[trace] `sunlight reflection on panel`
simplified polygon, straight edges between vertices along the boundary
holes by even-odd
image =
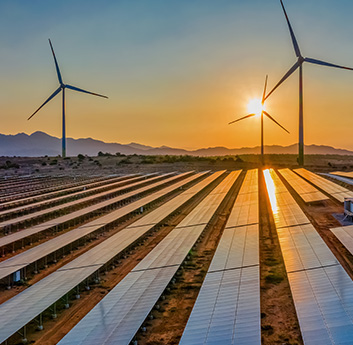
[[[271,205],[272,211],[274,215],[278,213],[277,201],[275,193],[276,192],[276,188],[270,173],[269,169],[265,169],[267,170],[263,170],[263,172],[265,180],[268,193]]]

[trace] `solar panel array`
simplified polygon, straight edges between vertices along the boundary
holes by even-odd
[[[28,237],[53,228],[67,222],[72,221],[80,217],[86,216],[92,213],[98,213],[100,209],[105,208],[112,204],[117,203],[141,193],[161,186],[164,184],[169,183],[183,176],[190,174],[190,172],[167,178],[161,181],[145,186],[141,188],[116,197],[84,208],[56,218],[25,229],[0,238],[0,247],[6,246],[10,244]]]
[[[313,186],[304,180],[292,171],[287,168],[285,169],[280,169],[279,172],[286,180],[296,192],[306,203],[325,200],[329,199],[328,197],[318,190]]]
[[[133,174],[129,175],[109,177],[103,179],[99,179],[99,181],[94,181],[97,179],[88,180],[90,181],[66,185],[59,189],[55,191],[44,192],[38,195],[31,196],[27,196],[10,201],[6,202],[1,202],[0,206],[0,210],[3,210],[13,208],[17,206],[30,204],[31,203],[49,199],[65,195],[67,196],[73,193],[81,191],[84,189],[88,191],[93,188],[103,186],[115,182],[121,182],[128,179],[139,176],[138,174]]]
[[[198,174],[187,178],[176,184],[166,188],[164,188],[150,195],[140,199],[94,220],[88,223],[82,225],[70,231],[56,237],[19,254],[4,261],[0,262],[0,280],[40,259],[45,257],[83,237],[88,235],[123,217],[145,205],[165,195],[178,188],[199,178],[203,175]]]
[[[222,201],[225,197],[239,175],[239,172],[232,172],[201,202],[133,269],[119,284],[76,325],[58,344],[63,345],[117,344],[121,345],[130,343],[138,329],[146,318],[194,244],[205,228]]]
[[[132,188],[136,188],[143,187],[146,183],[146,181],[139,181],[126,186],[121,187],[117,187],[107,191],[85,197],[84,198],[72,201],[32,213],[27,214],[8,220],[0,222],[0,229],[3,228],[13,226],[17,224],[22,223],[26,221],[31,221],[35,218],[42,217],[46,215],[51,214],[55,212],[59,212],[64,209],[73,210],[78,207],[83,207],[85,204],[95,202],[95,199],[100,200],[105,199],[111,197],[112,192],[116,194],[121,192],[128,191]],[[172,175],[175,173],[170,173],[168,174],[161,175],[148,179],[148,182],[155,182]],[[99,204],[97,202],[94,206],[98,209]],[[114,198],[109,199],[114,201]],[[102,204],[107,201],[103,201]]]
[[[351,197],[353,197],[353,192],[339,185],[320,176],[305,169],[301,168],[302,169],[295,169],[294,171],[304,178],[306,179],[336,199],[341,202],[344,202],[344,198]]]
[[[67,207],[67,204],[62,203],[75,199],[77,200],[86,196],[94,194],[95,197],[99,196],[98,192],[102,192],[112,190],[113,192],[114,188],[125,186],[131,183],[143,180],[149,176],[134,176],[127,179],[124,179],[120,182],[121,178],[115,180],[105,184],[103,186],[89,187],[84,189],[80,188],[80,190],[72,193],[54,197],[49,199],[33,202],[28,205],[23,205],[5,210],[0,211],[0,218],[8,217],[13,214],[16,213],[33,212],[33,210],[38,210],[49,207],[52,205],[63,204],[62,208],[63,207]],[[103,194],[104,197],[106,194]]]
[[[258,177],[257,170],[248,171],[238,195],[208,271],[180,342],[181,345],[227,344],[232,345],[261,345],[260,310],[260,282],[259,259]]]
[[[107,177],[95,177],[91,179],[85,179],[75,178],[75,180],[68,183],[57,183],[53,186],[41,188],[30,188],[30,190],[22,189],[22,190],[17,188],[14,192],[10,194],[4,195],[0,198],[0,202],[3,203],[7,202],[12,203],[16,202],[22,198],[30,198],[34,197],[39,196],[39,197],[46,193],[63,190],[69,187],[80,186],[91,182],[105,180]],[[7,187],[10,186],[11,191],[12,189],[10,183],[6,181],[2,183]],[[24,178],[23,184],[27,185],[28,181]],[[53,178],[58,179],[58,176]]]
[[[110,237],[103,242],[38,282],[6,302],[0,305],[0,343],[4,341],[67,293],[80,283],[89,277],[101,267],[135,241],[171,213],[177,209],[224,173],[224,170],[213,174],[197,184],[166,203],[164,205],[148,214],[121,231]],[[174,186],[166,187],[169,191],[173,189],[178,189],[187,183],[187,180],[176,183]]]
[[[353,282],[343,268],[337,261],[333,255],[288,191],[284,191],[284,185],[275,172],[271,170],[264,173],[268,192],[277,200],[271,204],[275,218],[275,222],[291,290],[304,342],[305,345],[332,344],[336,345],[351,344],[353,337]],[[280,220],[284,218],[289,204],[292,209],[291,213],[294,217],[291,222],[291,226],[286,226]],[[294,219],[307,220],[306,225],[295,223]]]

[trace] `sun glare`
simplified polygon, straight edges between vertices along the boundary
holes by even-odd
[[[263,109],[264,111],[265,109],[265,104],[263,107],[261,100],[256,98],[257,99],[251,99],[248,104],[247,108],[249,113],[256,114],[256,116],[260,116]]]
[[[263,170],[263,172],[267,189],[271,206],[272,210],[274,215],[276,215],[278,211],[277,201],[276,194],[276,188],[272,177],[269,169],[265,169],[267,170]]]

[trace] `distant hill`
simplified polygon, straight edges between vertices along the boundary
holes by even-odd
[[[204,148],[192,151],[164,146],[158,147],[154,147],[133,143],[128,144],[108,143],[90,138],[77,139],[67,138],[67,151],[69,156],[75,156],[79,154],[86,154],[90,156],[96,156],[99,151],[112,153],[131,154],[156,155],[180,155],[209,156],[237,155],[244,154],[256,154],[260,151],[259,147],[232,149],[224,147],[214,147]],[[0,134],[0,156],[27,156],[31,157],[48,155],[49,156],[58,156],[61,152],[61,139],[49,135],[38,131],[29,135],[22,133],[14,135],[8,135]],[[353,151],[338,149],[329,146],[309,145],[305,147],[305,154],[353,155]],[[265,147],[266,154],[296,154],[298,151],[298,145],[294,144],[289,146],[284,146],[274,145]]]

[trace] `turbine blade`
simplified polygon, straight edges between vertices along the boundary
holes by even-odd
[[[349,70],[353,70],[353,68],[351,68],[334,64],[330,63],[315,59],[309,58],[305,58],[305,61],[310,63],[324,66],[337,68]]]
[[[250,114],[248,115],[247,115],[243,117],[233,121],[228,124],[233,124],[234,123],[245,119],[256,115],[257,114]]]
[[[262,100],[262,105],[264,104],[266,92],[267,87],[268,75],[266,75],[264,90]]]
[[[55,62],[56,70],[58,78],[60,84],[63,84],[62,78],[58,64],[54,51],[52,44],[50,39],[49,38],[49,42],[53,56]]]
[[[269,93],[265,98],[264,101],[282,84],[291,74],[293,74],[300,65],[299,61],[298,63],[297,61],[282,78],[276,85]]]
[[[61,91],[61,87],[58,88],[58,89],[54,91],[52,95],[35,111],[28,119],[29,120],[46,104],[52,99]]]
[[[70,85],[65,85],[65,87],[75,91],[81,92],[97,96],[105,98],[109,98],[108,97],[103,95],[87,91]]]
[[[290,132],[275,120],[270,114],[265,111],[263,111],[264,114],[275,123],[289,134],[290,134]]]
[[[295,35],[290,22],[282,0],[280,0],[282,8],[284,12],[289,29],[293,45],[296,56],[299,57],[301,56],[301,54],[298,43],[296,39]]]

